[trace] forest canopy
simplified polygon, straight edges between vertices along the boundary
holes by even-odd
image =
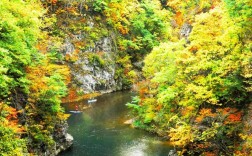
[[[219,155],[223,154],[232,155],[232,153],[247,155],[251,154],[251,135],[247,135],[244,142],[244,131],[246,131],[246,126],[242,122],[246,113],[246,109],[251,102],[252,67],[251,38],[251,1],[200,1],[198,4],[193,1],[168,1],[168,5],[174,13],[174,31],[180,27],[180,36],[176,39],[162,43],[153,49],[151,53],[147,55],[144,61],[145,65],[143,71],[145,78],[139,86],[139,95],[138,99],[127,105],[132,108],[135,119],[134,125],[147,130],[158,133],[163,136],[168,136],[175,146],[184,147],[185,150],[181,151],[181,154],[189,153],[194,155],[198,153],[205,155],[211,153],[215,155]],[[240,140],[241,144],[235,144],[236,140]]]
[[[252,147],[251,122],[248,113],[252,107],[252,41],[252,4],[251,0],[190,0],[184,1],[172,0],[40,0],[0,0],[0,7],[0,151],[0,155],[39,155],[55,148],[61,136],[59,134],[69,115],[65,113],[61,105],[63,97],[67,96],[72,100],[76,100],[88,88],[80,88],[81,84],[74,81],[74,69],[82,58],[93,65],[92,69],[107,69],[114,74],[112,78],[117,84],[119,89],[137,88],[138,96],[134,97],[127,105],[130,109],[134,126],[155,133],[168,139],[174,147],[178,147],[180,155],[251,155]],[[111,58],[107,57],[108,52],[100,48],[104,39],[110,40],[109,44],[113,53]],[[90,77],[95,77],[95,72],[89,71],[82,75],[93,73]],[[99,83],[106,87],[108,82],[100,81]]]

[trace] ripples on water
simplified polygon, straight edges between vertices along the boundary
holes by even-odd
[[[74,142],[73,147],[69,150],[60,154],[60,156],[167,156],[171,148],[171,147],[164,142],[159,140],[161,139],[144,131],[137,129],[130,128],[128,125],[125,125],[122,123],[128,119],[127,112],[128,111],[125,104],[131,100],[132,93],[128,92],[117,92],[103,95],[97,98],[97,102],[92,104],[90,108],[84,109],[82,113],[74,114],[68,119],[69,127],[69,132],[74,138]],[[86,107],[86,101],[81,101],[81,102],[69,104],[65,104],[66,112],[69,112],[69,110],[73,110],[77,105],[80,110]]]

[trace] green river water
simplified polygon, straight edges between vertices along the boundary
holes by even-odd
[[[131,96],[134,95],[130,92],[114,92],[116,93],[105,94],[96,98],[97,102],[93,103],[91,107],[87,109],[84,109],[82,113],[72,113],[68,120],[69,128],[68,132],[74,137],[74,144],[69,150],[64,152],[59,155],[62,156],[167,156],[169,152],[172,148],[165,142],[155,135],[150,134],[142,130],[132,128],[128,125],[123,124],[128,118],[129,120],[128,111],[129,111],[125,105],[126,103],[131,101]],[[82,102],[65,104],[66,112],[68,112],[78,106],[78,109],[81,110],[87,103],[87,101],[80,101]]]

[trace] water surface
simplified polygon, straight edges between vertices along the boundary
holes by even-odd
[[[152,135],[142,130],[132,128],[128,125],[124,125],[123,122],[130,118],[126,115],[128,114],[128,110],[125,104],[131,100],[132,93],[128,92],[118,92],[107,94],[97,97],[97,102],[92,104],[90,108],[83,110],[83,112],[78,114],[72,114],[68,120],[69,126],[68,132],[74,137],[74,142],[73,147],[69,150],[60,154],[60,156],[167,156],[171,148],[169,145],[164,142],[162,142],[160,138],[154,135]],[[66,111],[73,110],[78,106],[78,110],[81,110],[86,107],[87,101],[82,101],[77,103],[65,104]]]

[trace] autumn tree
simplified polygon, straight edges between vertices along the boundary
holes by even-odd
[[[251,47],[250,34],[251,21],[249,17],[251,13],[249,2],[236,1],[232,3],[228,1],[214,1],[212,4],[202,0],[198,5],[190,1],[186,2],[169,1],[168,4],[174,11],[176,24],[182,25],[189,22],[192,27],[191,34],[187,37],[179,37],[171,42],[164,43],[154,49],[145,59],[145,64],[144,71],[145,77],[150,83],[145,94],[139,98],[142,99],[137,103],[133,103],[136,117],[135,125],[158,133],[162,135],[168,135],[171,141],[176,145],[189,149],[188,153],[198,153],[211,152],[216,155],[223,153],[231,155],[238,147],[235,141],[241,139],[238,134],[242,132],[242,117],[247,106],[252,101],[251,96]],[[146,123],[146,116],[151,112],[152,116]],[[200,10],[189,15],[190,9]],[[183,7],[178,7],[181,2]],[[181,28],[177,25],[174,29]],[[204,7],[200,6],[204,3]]]

